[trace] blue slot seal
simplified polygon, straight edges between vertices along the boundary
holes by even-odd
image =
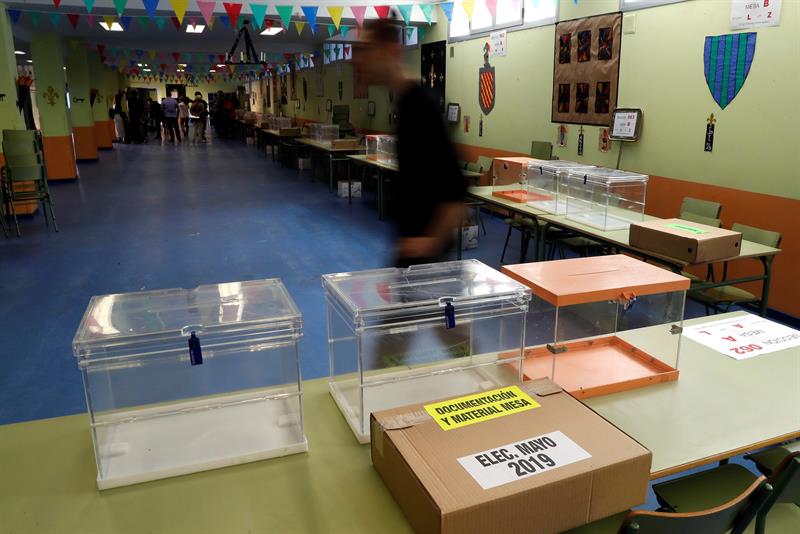
[[[192,331],[190,336],[188,342],[190,361],[192,366],[199,365],[203,363],[202,349],[201,347],[199,338],[196,336],[196,332]]]

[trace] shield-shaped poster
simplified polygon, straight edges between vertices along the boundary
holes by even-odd
[[[495,67],[486,65],[479,69],[479,103],[482,111],[486,116],[492,111],[495,103]]]
[[[705,78],[710,91],[715,101],[723,110],[734,99],[742,87],[749,73],[754,55],[756,43],[756,32],[705,37],[704,58]]]

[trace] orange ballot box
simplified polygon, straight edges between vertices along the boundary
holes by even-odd
[[[577,397],[585,398],[612,393],[677,379],[685,295],[690,283],[689,279],[623,254],[504,266],[502,272],[530,288],[534,296],[527,317],[524,369],[525,379],[547,377]],[[666,342],[661,334],[665,331],[671,334]]]
[[[494,158],[492,165],[492,195],[501,198],[515,202],[524,203],[528,202],[528,194],[527,175],[529,165],[533,162],[542,162],[534,158],[524,157],[507,157],[505,158]]]

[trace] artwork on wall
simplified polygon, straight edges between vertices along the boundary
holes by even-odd
[[[480,108],[484,114],[488,115],[493,109],[496,99],[495,72],[495,68],[489,64],[490,45],[488,42],[484,44],[483,51],[484,64],[479,70],[479,91],[478,98]]]
[[[280,93],[281,97],[280,101],[281,105],[287,105],[288,103],[287,75],[283,73],[280,77]]]
[[[268,78],[264,80],[265,90],[265,108],[267,108],[271,107],[271,96],[270,85],[270,81]]]
[[[716,120],[713,113],[712,113],[705,122],[707,122],[704,149],[705,152],[713,152],[713,147],[715,128],[715,124]]]
[[[558,125],[557,134],[557,145],[560,147],[567,147],[568,133],[568,126],[564,124]]]
[[[296,64],[291,64],[289,67],[290,72],[291,84],[291,100],[298,100],[297,89],[297,83],[296,74],[297,68]]]
[[[610,124],[611,114],[617,103],[620,57],[621,31],[621,13],[617,13],[563,22],[556,25],[553,92],[551,120],[554,122],[606,126]]]
[[[324,68],[321,63],[317,63],[315,70],[315,76],[316,86],[315,91],[316,97],[324,97],[324,87],[325,83],[324,72]]]
[[[420,79],[423,86],[433,91],[439,103],[440,110],[443,114],[445,110],[445,83],[446,61],[445,55],[446,47],[446,41],[439,41],[421,45],[421,68]]]
[[[600,152],[605,153],[609,152],[612,142],[609,136],[609,128],[604,127],[599,129],[599,137],[598,148]]]
[[[751,32],[706,37],[704,47],[704,60],[705,80],[713,98],[722,109],[726,108],[738,94],[749,74],[755,51],[757,33]]]

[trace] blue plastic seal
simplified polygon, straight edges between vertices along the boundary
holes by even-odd
[[[199,365],[203,364],[202,350],[199,339],[196,335],[196,331],[192,331],[188,341],[190,361],[192,366]]]
[[[456,324],[455,319],[455,310],[453,305],[451,302],[447,302],[445,306],[445,328],[450,329],[455,328]]]

